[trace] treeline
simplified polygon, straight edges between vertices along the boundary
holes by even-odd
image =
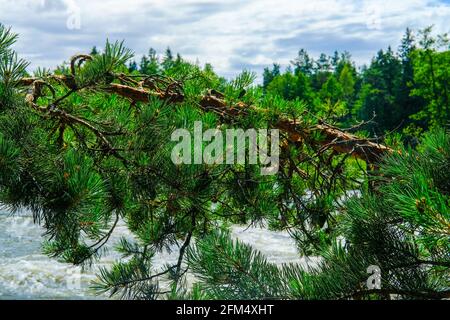
[[[264,69],[261,87],[265,94],[277,95],[289,101],[298,100],[304,102],[313,113],[325,118],[331,118],[345,126],[350,126],[360,121],[368,122],[364,128],[370,136],[380,136],[387,132],[402,132],[406,138],[414,138],[432,127],[446,126],[450,118],[450,75],[449,71],[450,59],[449,42],[446,35],[433,35],[432,26],[418,32],[417,36],[408,28],[395,52],[391,47],[378,51],[368,66],[358,67],[349,52],[335,52],[331,57],[323,53],[316,59],[311,57],[305,49],[301,49],[288,67],[283,70],[280,64],[275,63],[270,67]],[[169,47],[161,59],[152,47],[147,54],[143,56],[139,62],[133,61],[129,63],[128,68],[130,72],[136,71],[142,74],[162,74],[183,62],[180,54],[174,55]],[[204,67],[212,71],[211,64]],[[92,53],[96,53],[95,47]]]
[[[275,64],[271,67],[264,70],[263,79],[264,90],[281,95],[286,99],[302,99],[317,112],[332,110],[341,117],[341,122],[351,122],[355,120],[372,121],[367,128],[372,135],[380,135],[387,131],[403,129],[406,134],[415,135],[434,126],[444,126],[450,119],[449,104],[450,76],[449,72],[450,58],[449,44],[446,35],[433,36],[431,26],[419,32],[417,39],[408,28],[396,53],[390,46],[387,50],[379,50],[369,65],[358,69],[348,52],[341,53],[335,52],[332,57],[322,53],[317,60],[309,56],[306,50],[302,49],[283,73],[279,65]]]

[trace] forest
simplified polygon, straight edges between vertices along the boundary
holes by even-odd
[[[301,47],[286,69],[275,62],[259,76],[247,69],[232,80],[221,77],[211,64],[202,65],[188,61],[169,48],[160,57],[152,47],[145,56],[137,58],[124,41],[107,41],[102,49],[94,47],[89,53],[75,53],[54,70],[39,68],[31,73],[25,60],[12,47],[19,37],[13,29],[0,24],[0,205],[9,211],[31,210],[34,222],[45,228],[42,249],[50,258],[88,268],[94,267],[119,223],[124,221],[134,240],[122,238],[115,249],[122,257],[109,268],[101,268],[91,286],[96,293],[122,299],[206,299],[271,299],[296,300],[337,299],[355,300],[450,299],[450,42],[445,34],[436,34],[431,26],[420,31],[407,29],[397,48],[381,48],[367,66],[357,66],[349,51],[314,57]],[[263,162],[211,163],[174,163],[170,155],[177,142],[170,138],[177,128],[195,132],[194,124],[200,120],[204,129],[276,129],[279,134],[279,169],[274,175],[262,175]],[[232,237],[229,230],[232,225],[259,226],[272,230],[288,232],[296,244],[299,257],[319,257],[317,265],[306,267],[296,263],[275,264],[250,245]],[[156,269],[152,261],[165,250],[176,256],[175,262]],[[208,149],[205,141],[199,148]]]

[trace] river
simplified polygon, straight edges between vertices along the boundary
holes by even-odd
[[[80,267],[75,266],[52,259],[42,254],[41,248],[43,229],[34,223],[29,213],[24,212],[13,215],[5,211],[0,211],[0,299],[104,299],[109,297],[96,295],[90,288],[92,281],[96,279],[96,273],[101,266],[111,266],[114,261],[119,259],[119,255],[112,250],[103,255],[99,262],[88,270],[82,271]],[[252,246],[265,254],[268,260],[277,264],[288,263],[299,263],[303,265],[313,265],[316,260],[312,258],[301,258],[298,253],[294,242],[286,232],[274,232],[258,227],[232,226],[232,236],[252,245]],[[178,257],[175,249],[171,254],[165,252],[158,254],[154,260],[155,269],[161,268],[167,263],[174,263]],[[111,249],[121,237],[132,237],[123,223],[118,225],[107,246]]]

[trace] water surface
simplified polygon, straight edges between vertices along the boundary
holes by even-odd
[[[90,270],[81,272],[81,268],[70,264],[59,262],[42,254],[41,250],[42,236],[44,229],[34,223],[30,214],[25,212],[13,215],[4,211],[0,211],[0,299],[90,299],[107,298],[107,296],[98,296],[88,288],[96,277],[96,272],[100,266],[110,266],[115,260],[119,259],[119,255],[110,249]],[[266,255],[269,261],[279,264],[292,262],[304,265],[309,263],[313,264],[315,259],[300,258],[294,242],[287,233],[269,231],[265,229],[256,227],[248,228],[244,226],[232,226],[232,235],[247,243],[252,245]],[[175,247],[172,253],[165,252],[158,254],[154,260],[155,269],[162,268],[167,263],[174,263],[177,259],[177,251]],[[131,237],[130,233],[123,223],[118,225],[109,242],[107,248],[112,248],[122,236]]]

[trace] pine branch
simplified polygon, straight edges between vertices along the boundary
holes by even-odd
[[[321,145],[324,148],[332,148],[336,153],[350,154],[371,163],[377,162],[384,155],[389,154],[395,151],[381,144],[370,141],[370,139],[361,139],[354,135],[322,122],[309,128],[304,128],[300,120],[291,120],[283,117],[276,121],[273,127],[287,133],[291,141],[296,142],[301,142],[305,140]],[[140,102],[147,103],[153,96],[171,103],[184,102],[184,96],[181,92],[171,90],[171,84],[168,85],[165,91],[157,90],[150,90],[143,88],[148,78],[141,82],[138,87],[114,83],[110,83],[97,89],[107,92],[116,94],[135,102]],[[200,97],[199,107],[206,112],[212,111],[225,118],[225,116],[234,118],[246,114],[250,111],[264,114],[269,111],[259,109],[253,106],[249,106],[241,102],[231,105],[224,100],[222,96],[215,94],[210,90],[208,94]],[[74,84],[74,80],[73,76],[58,76],[49,77],[62,82],[69,88],[73,88]],[[39,79],[31,78],[24,78],[20,80],[19,86],[29,86]],[[323,138],[317,141],[312,141],[312,133],[319,132]],[[119,76],[117,74],[115,78],[125,79],[126,78],[123,74]],[[74,58],[78,59],[79,55]]]

